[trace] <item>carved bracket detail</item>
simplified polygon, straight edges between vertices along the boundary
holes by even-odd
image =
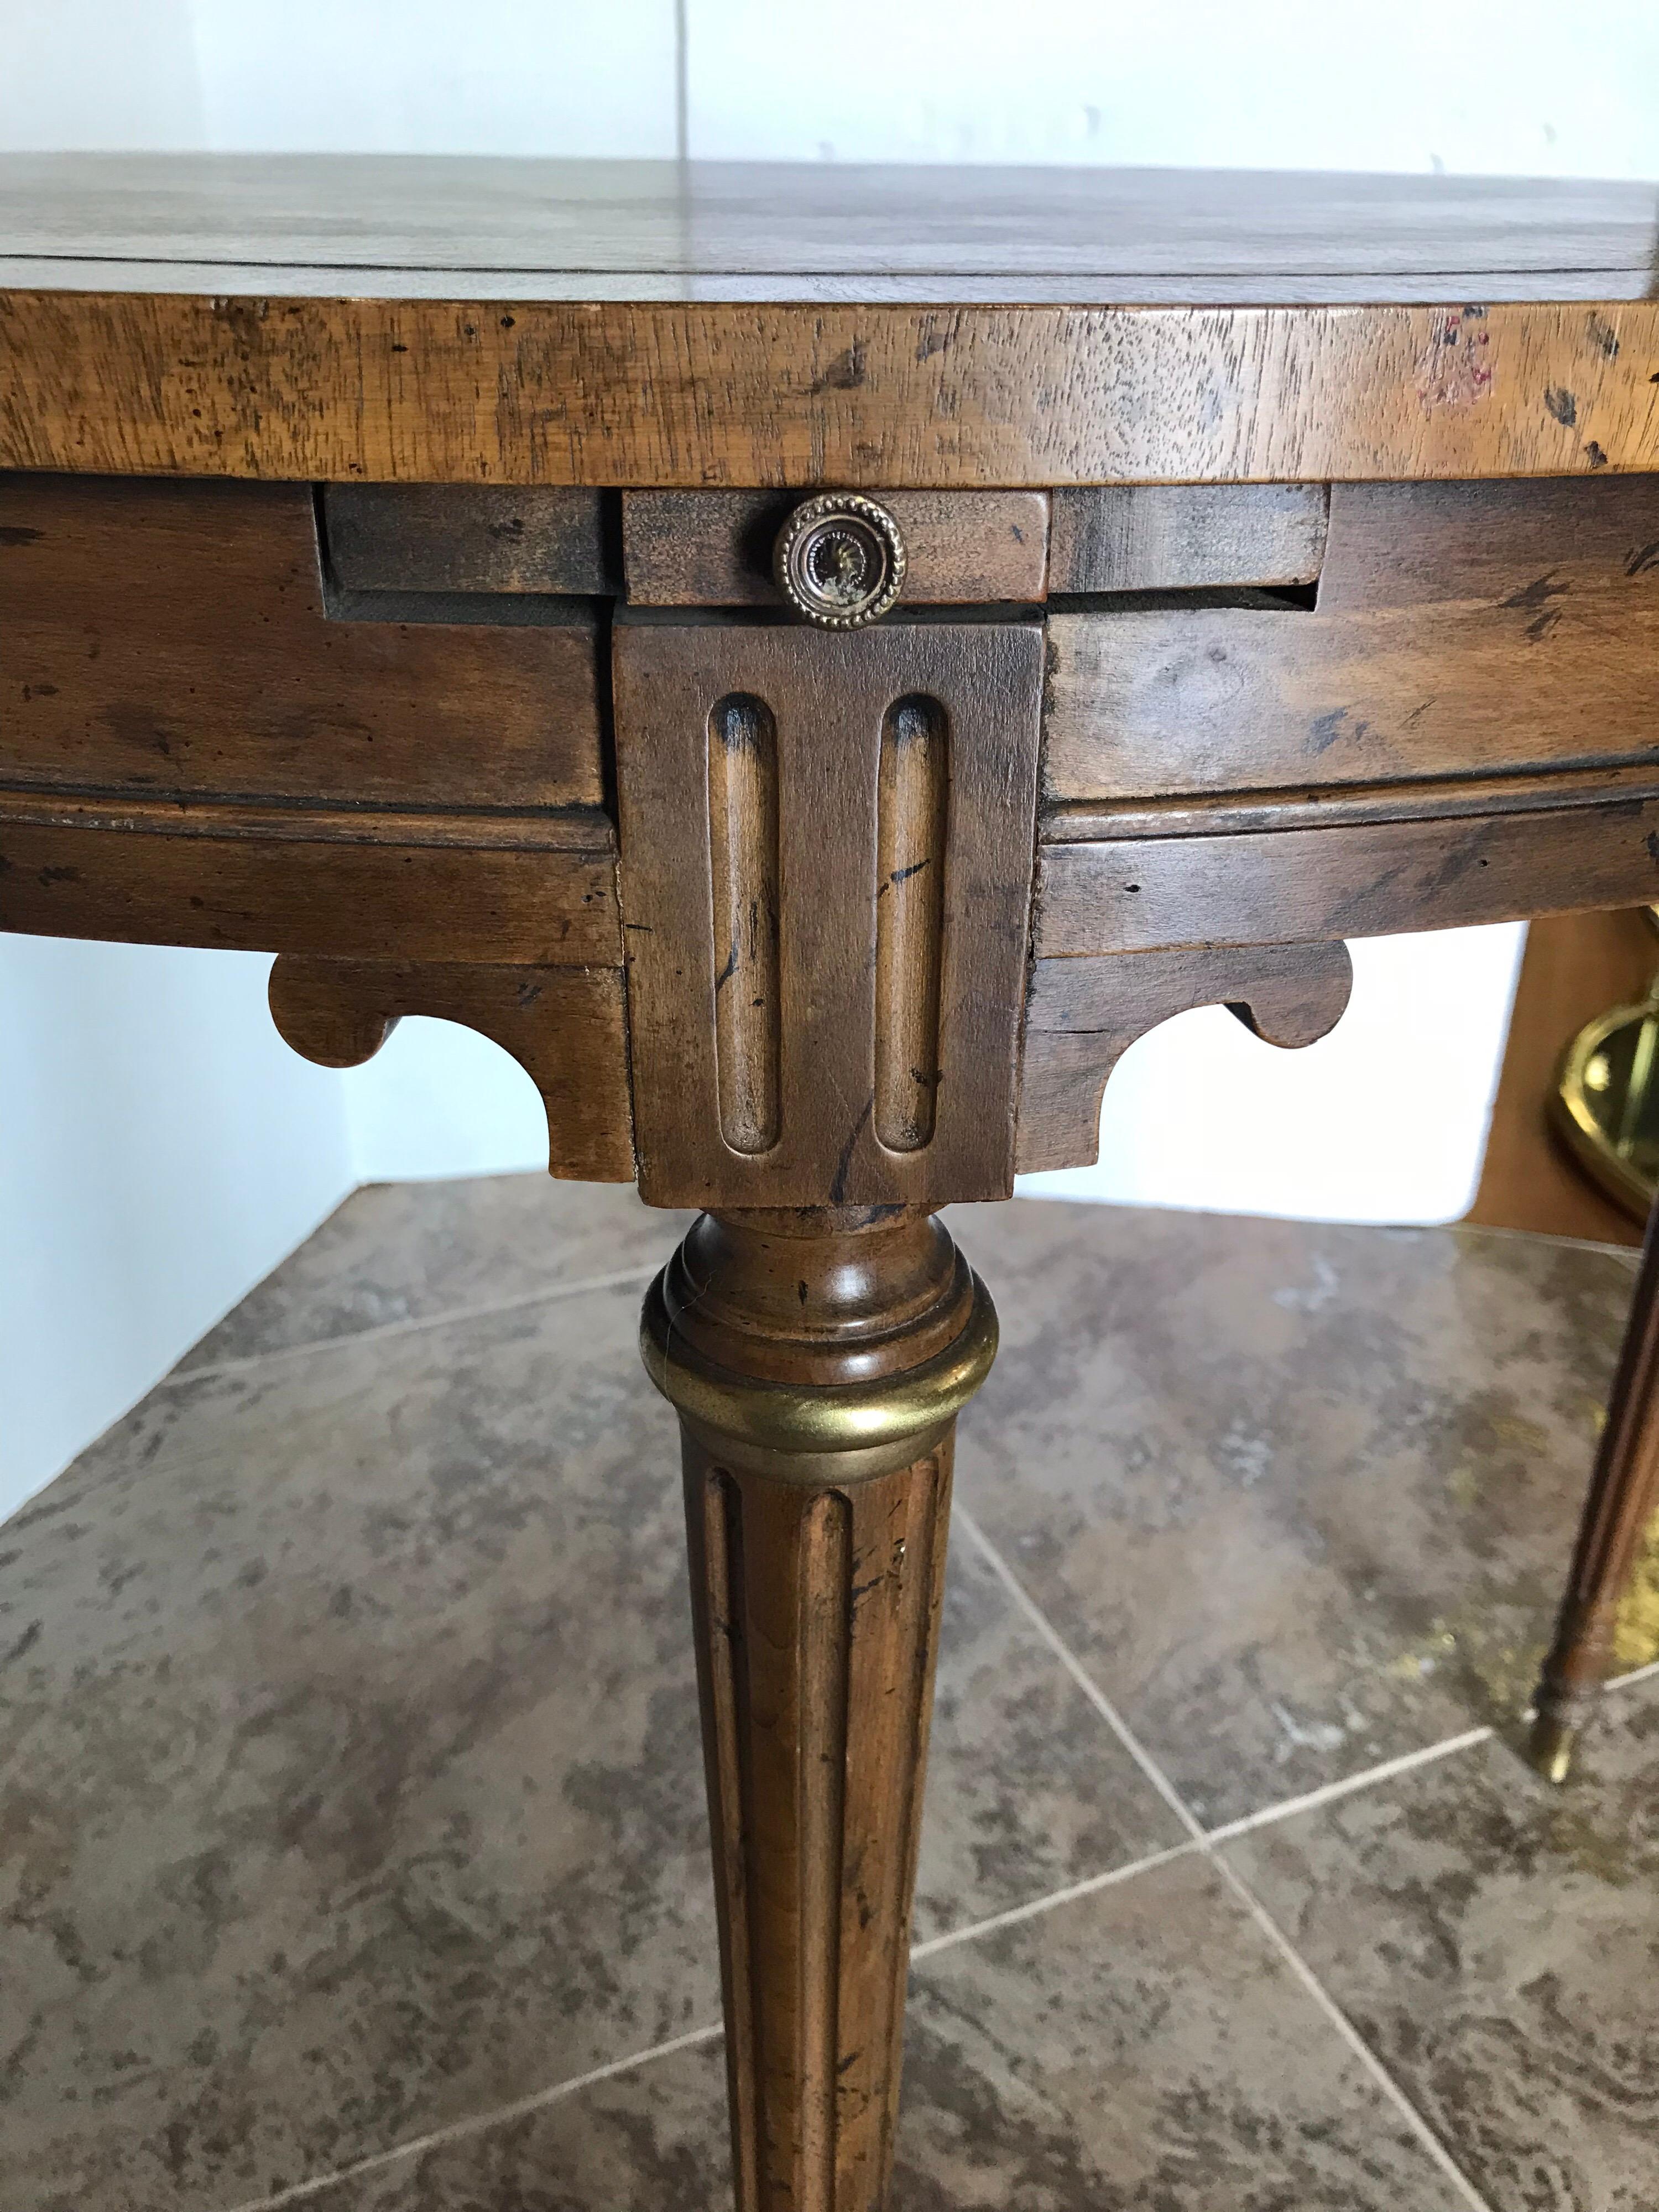
[[[1274,1045],[1295,1049],[1316,1042],[1331,1030],[1348,1006],[1352,969],[1346,944],[1224,946],[1038,960],[1033,969],[1028,1000],[1018,1132],[1018,1167],[1026,1172],[1091,1164],[1097,1158],[1099,1122],[1105,1084],[1118,1060],[1139,1036],[1181,1012],[1224,1003],[1255,1033]]]
[[[632,1181],[634,1174],[622,972],[610,968],[427,963],[284,956],[272,968],[269,996],[273,1021],[286,1042],[303,1056],[324,1066],[349,1067],[365,1062],[379,1050],[404,1013],[457,1022],[494,1040],[526,1069],[540,1092],[549,1121],[550,1174],[585,1181]]]

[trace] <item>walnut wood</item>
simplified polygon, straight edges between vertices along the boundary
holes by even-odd
[[[694,1438],[684,1448],[688,1522],[722,1946],[734,2166],[739,2212],[863,2212],[884,2203],[898,2094],[909,1919],[949,1510],[951,1447],[946,1442],[908,1468],[841,1488],[819,1489],[729,1473]]]
[[[1556,1780],[1565,1779],[1576,1732],[1591,1699],[1610,1672],[1618,1609],[1647,1528],[1659,1510],[1659,1216],[1658,1211],[1650,1221],[1629,1321],[1554,1638],[1537,1695],[1534,1754]]]
[[[556,1177],[629,1182],[634,1176],[622,973],[610,968],[526,967],[320,959],[287,955],[275,962],[270,981],[270,1003],[276,1027],[295,1050],[325,1066],[349,1067],[372,1058],[404,1013],[456,1022],[490,1037],[518,1060],[537,1085],[548,1115],[550,1172]]]
[[[1563,1050],[1582,1025],[1613,1007],[1641,1000],[1659,964],[1659,941],[1641,909],[1563,915],[1536,920],[1528,928],[1476,1198],[1464,1220],[1468,1224],[1633,1246],[1642,1243],[1642,1227],[1591,1179],[1554,1132],[1550,1107]]]
[[[1226,586],[1306,585],[1319,577],[1326,538],[1328,493],[1324,484],[1172,485],[1069,487],[1054,494],[1049,548],[1049,590],[1058,594]]]
[[[899,2082],[908,1933],[949,1518],[952,1425],[946,1419],[876,1462],[860,1450],[786,1453],[686,1420],[684,1468],[721,1948],[738,2212],[877,2212],[885,2203]],[[831,1398],[855,1381],[902,1393],[908,1376],[961,1336],[973,1285],[942,1225],[922,1216],[846,1211],[702,1218],[657,1287],[669,1339],[723,1374],[815,1389]]]
[[[617,749],[636,1127],[643,1194],[658,1204],[934,1203],[1012,1188],[1015,1080],[1033,836],[1042,640],[1030,623],[886,625],[853,634],[659,622],[618,624],[615,643]],[[910,745],[921,775],[882,774],[912,725],[933,734]],[[764,1091],[777,1096],[776,1124],[752,1103]],[[748,994],[738,1014],[720,1011],[729,994]]]
[[[1200,836],[1130,838],[1041,847],[1034,941],[1039,957],[1149,951],[1176,946],[1349,938],[1644,902],[1659,892],[1659,796],[1593,805],[1242,834],[1218,840]]]
[[[15,475],[0,484],[0,779],[59,787],[469,807],[595,804],[602,798],[593,622],[585,616],[556,627],[329,621],[325,615],[312,494],[304,484],[160,483]]]
[[[771,571],[774,544],[796,500],[786,494],[755,492],[634,491],[623,495],[623,527],[628,599],[632,604],[654,605],[782,605]],[[901,491],[882,496],[904,541],[907,562],[902,595],[906,605],[981,602],[1033,603],[1046,597],[1049,496],[1042,491]]]
[[[879,2212],[890,2161],[905,1960],[956,1412],[990,1362],[995,1318],[927,1207],[1007,1192],[1015,1164],[1091,1157],[1105,1074],[1131,1037],[1182,1006],[1221,1000],[1286,1044],[1322,1034],[1346,998],[1345,936],[1647,900],[1659,884],[1659,321],[1651,188],[1476,181],[289,159],[0,157],[0,465],[65,473],[0,483],[0,926],[276,951],[272,1005],[287,1035],[330,1065],[363,1058],[404,1011],[467,1021],[518,1055],[547,1101],[556,1172],[626,1174],[630,1081],[647,1198],[729,1209],[700,1222],[647,1303],[646,1359],[682,1418],[742,2212]],[[919,618],[838,638],[774,621],[755,563],[788,487],[885,492],[908,516],[914,602],[1073,598],[1051,622]],[[1652,1488],[1653,1255],[1552,1677],[1565,1698],[1602,1662],[1606,1607]],[[592,610],[549,595],[607,589],[605,493],[628,495],[630,589],[758,613],[753,620],[623,618],[611,669],[628,1012]],[[1049,650],[1048,806],[1034,855],[1043,650]]]
[[[327,560],[341,586],[355,591],[598,594],[613,586],[605,551],[602,495],[594,490],[500,486],[334,484],[324,487],[322,509]]]
[[[23,469],[413,483],[459,481],[674,488],[771,485],[975,489],[1177,480],[1299,482],[1567,475],[1653,467],[1653,366],[1659,362],[1659,301],[1565,305],[1559,282],[1536,304],[1492,304],[1478,319],[1424,306],[1133,308],[1044,306],[751,305],[629,300],[590,304],[404,299],[378,273],[374,298],[279,298],[268,276],[249,298],[9,289],[0,265],[0,355],[9,368],[0,414],[0,465]]]
[[[1413,821],[1446,823],[1501,815],[1601,807],[1642,802],[1659,793],[1659,770],[1652,762],[1593,763],[1507,775],[1474,775],[1280,791],[1177,794],[1172,797],[1049,804],[1042,811],[1039,833],[1044,844],[1089,843],[1176,836],[1226,837],[1261,831],[1341,829]]]
[[[1047,787],[1055,799],[1364,783],[1584,760],[1652,759],[1659,702],[1659,475],[1571,486],[1558,483],[1335,486],[1316,611],[1273,605],[1159,607],[1054,616],[1046,743]]]
[[[707,765],[713,963],[717,981],[714,1012],[717,1092],[720,1136],[733,1151],[751,1154],[769,1151],[777,1141],[781,1123],[781,992],[779,969],[780,859],[777,735],[775,718],[763,701],[732,693],[712,709],[708,727]]]
[[[1041,960],[1034,963],[1027,1003],[1018,1115],[1017,1167],[1023,1172],[1085,1164],[1097,1158],[1103,1089],[1115,1063],[1139,1036],[1176,1014],[1200,1006],[1225,1004],[1259,1036],[1279,1047],[1301,1048],[1328,1034],[1346,1010],[1352,982],[1346,946],[1338,942],[1310,945],[1264,945]]]
[[[936,1126],[941,1051],[941,995],[945,945],[944,902],[950,842],[951,733],[948,717],[935,701],[912,696],[895,702],[883,719],[878,775],[873,1103],[872,1125],[878,1143],[889,1152],[915,1152],[931,1143]]]
[[[204,805],[191,808],[0,792],[0,927],[41,934],[358,957],[526,966],[618,966],[621,957],[613,838],[604,817],[440,817],[329,815],[307,810]]]

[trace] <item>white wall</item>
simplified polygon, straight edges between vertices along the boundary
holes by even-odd
[[[10,1511],[120,1413],[338,1202],[357,1181],[341,1079],[298,1060],[279,1041],[264,1010],[265,959],[259,955],[170,951],[0,935],[0,1518]]]
[[[1049,0],[1013,9],[1002,0],[837,0],[829,37],[821,10],[764,0],[688,0],[691,151],[707,157],[1041,162],[1659,177],[1659,11],[1650,0],[1602,0],[1571,15],[1540,0]]]
[[[281,1042],[265,1011],[268,956],[82,943],[0,934],[0,1521],[22,1503],[130,1405],[361,1182],[546,1166],[546,1120],[531,1079],[493,1042],[443,1023],[408,1020],[368,1066],[342,1073],[305,1063]]]
[[[1045,161],[1333,168],[1651,178],[1659,176],[1659,12],[1649,0],[1604,0],[1568,15],[1553,0],[1058,0],[1012,12],[1004,0],[837,0],[834,9],[764,0],[684,0],[686,122],[692,155],[724,158]],[[677,56],[673,0],[0,0],[0,145],[659,155],[675,151]]]
[[[1546,0],[1474,0],[1456,11],[1422,0],[1164,0],[1157,8],[1058,0],[1012,15],[1002,0],[843,0],[832,14],[768,0],[0,0],[0,149],[367,149],[699,156],[1172,163],[1659,176],[1659,11],[1650,0],[1607,0],[1568,19]],[[495,1046],[441,1024],[408,1022],[368,1068],[332,1077],[287,1055],[265,1021],[262,961],[245,957],[15,942],[0,958],[0,1515],[93,1436],[360,1178],[528,1167],[542,1155],[540,1111],[527,1079]],[[1133,1048],[1109,1091],[1102,1168],[1031,1184],[1085,1194],[1373,1218],[1443,1218],[1462,1209],[1478,1158],[1519,938],[1512,929],[1359,948],[1354,1006],[1332,1039],[1304,1055],[1275,1054],[1217,1012],[1188,1015]]]
[[[1474,1203],[1525,930],[1521,923],[1353,942],[1353,998],[1330,1036],[1300,1051],[1283,1051],[1253,1036],[1223,1006],[1179,1015],[1132,1045],[1106,1088],[1098,1166],[1020,1178],[1021,1194],[1153,1204],[1297,1218],[1393,1223],[1456,1220]]]

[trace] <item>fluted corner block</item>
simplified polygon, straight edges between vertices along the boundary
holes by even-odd
[[[738,2212],[878,2212],[886,2201],[898,2089],[911,1906],[946,1549],[955,1414],[989,1369],[997,1336],[991,1302],[939,1224],[925,1216],[847,1210],[701,1218],[647,1298],[642,1333],[647,1366],[682,1415],[690,1551],[722,1957]]]

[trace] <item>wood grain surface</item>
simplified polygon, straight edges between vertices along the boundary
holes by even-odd
[[[1641,1001],[1659,964],[1659,940],[1643,910],[1561,915],[1533,921],[1528,932],[1475,1201],[1465,1218],[1468,1224],[1637,1247],[1642,1241],[1642,1226],[1600,1188],[1555,1133],[1550,1111],[1559,1065],[1568,1042],[1586,1023],[1617,1006]]]
[[[887,2202],[899,2086],[909,1928],[948,1536],[953,1421],[942,1419],[879,1450],[786,1449],[757,1432],[771,1382],[833,1398],[848,1385],[901,1399],[908,1379],[957,1344],[984,1296],[939,1222],[896,1210],[843,1208],[700,1217],[650,1296],[676,1357],[745,1385],[742,1436],[684,1417],[683,1458],[720,1948],[738,2212],[878,2212]]]
[[[652,1203],[721,1206],[943,1202],[949,1197],[1006,1194],[1012,1186],[1014,1092],[1033,848],[1042,639],[1036,623],[933,623],[837,634],[793,626],[618,623],[614,680],[623,902],[641,1188]]]
[[[1659,796],[1600,806],[1549,809],[1446,820],[1425,819],[1237,835],[1223,841],[1188,836],[1042,846],[1039,860],[1035,951],[1046,957],[1375,935],[1644,902],[1659,890]]]
[[[1097,1158],[1103,1090],[1112,1070],[1132,1042],[1161,1022],[1196,1006],[1225,1004],[1264,1040],[1285,1048],[1302,1048],[1328,1033],[1346,1010],[1352,986],[1352,967],[1345,945],[1338,942],[1311,945],[1267,945],[1145,952],[1097,957],[1038,959],[1033,966],[1027,1004],[1018,1111],[1018,1164],[1021,1172],[1088,1164]]]
[[[1319,578],[1326,539],[1328,495],[1323,484],[1071,486],[1053,495],[1048,585],[1054,594],[1182,590],[1213,586],[1303,585]]]
[[[304,484],[167,483],[15,474],[0,479],[0,782],[185,795],[219,794],[469,808],[596,804],[602,796],[593,617],[532,626],[326,619],[311,489]]]
[[[1536,1700],[1541,1726],[1571,1732],[1584,1717],[1587,1700],[1612,1674],[1619,1607],[1650,1527],[1659,1510],[1659,1212],[1650,1216],[1631,1310],[1566,1587]]]
[[[738,2212],[859,2212],[884,2204],[896,2117],[908,1921],[948,1532],[952,1450],[948,1441],[908,1468],[854,1485],[821,1488],[729,1474],[704,1444],[688,1437],[684,1455],[696,1635],[706,1663],[704,1700],[717,1882],[726,1960],[726,2011]]]
[[[1659,759],[1659,475],[1570,483],[1336,485],[1316,608],[1164,602],[1052,616],[1045,758],[1047,789],[1054,799],[1364,784],[1576,762]]]
[[[25,469],[336,480],[689,487],[993,488],[1182,481],[1306,481],[1581,475],[1659,467],[1659,302],[1493,304],[1477,313],[1418,306],[1135,308],[960,304],[934,305],[407,300],[387,296],[279,298],[35,289],[0,289],[0,465]]]
[[[593,490],[499,486],[339,484],[325,487],[322,505],[325,550],[330,568],[341,586],[353,591],[600,594],[614,586],[607,551],[604,495]]]
[[[40,934],[380,959],[544,966],[621,965],[613,836],[603,817],[496,823],[223,806],[183,809],[164,804],[52,798],[0,791],[0,927]]]
[[[774,542],[796,501],[787,495],[745,492],[624,492],[623,518],[627,598],[635,605],[783,605],[772,577]],[[904,542],[907,561],[902,597],[906,605],[981,602],[1030,603],[1046,597],[1048,498],[1043,492],[919,492],[904,489],[883,497]]]
[[[283,1038],[302,1055],[329,1067],[356,1066],[374,1055],[405,1013],[454,1022],[488,1036],[517,1060],[538,1086],[549,1121],[549,1171],[556,1177],[629,1182],[634,1176],[623,975],[617,968],[509,966],[308,958],[288,955],[273,965],[269,989],[272,1016]]]

